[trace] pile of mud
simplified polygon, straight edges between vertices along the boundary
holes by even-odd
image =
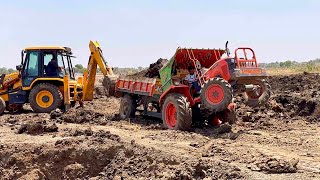
[[[42,121],[29,121],[27,122],[22,124],[19,128],[17,132],[19,134],[25,133],[33,135],[37,135],[45,133],[58,132],[58,128],[56,124],[54,123],[47,124],[46,122]]]
[[[53,119],[54,119],[59,122],[73,123],[82,124],[84,123],[95,124],[105,125],[107,120],[105,115],[101,113],[96,112],[92,110],[79,107],[77,108],[73,108],[64,113],[57,109],[57,110],[51,112],[50,114],[50,118]]]
[[[237,97],[238,104],[237,113],[238,117],[245,122],[254,122],[270,120],[270,119],[285,120],[292,119],[290,120],[301,119],[306,120],[310,122],[316,122],[320,121],[320,101],[319,103],[320,95],[320,74],[310,74],[306,73],[302,74],[283,76],[274,76],[268,78],[268,82],[271,86],[272,94],[269,102],[265,106],[257,108],[252,108],[248,107],[241,103],[242,97]]]
[[[141,77],[154,78],[160,78],[159,70],[169,61],[166,59],[161,58],[159,59],[154,63],[150,64],[148,69],[144,70],[134,74],[128,75],[130,77],[143,78]]]
[[[109,132],[91,132],[93,133],[85,136],[86,137],[79,136],[72,138],[58,139],[54,145],[35,145],[27,147],[19,146],[19,144],[10,146],[0,147],[0,173],[4,179],[30,178],[43,179],[73,179],[80,178],[87,179],[91,178],[100,179],[133,179],[137,178],[150,179],[201,179],[205,178],[220,179],[238,179],[243,178],[243,174],[239,168],[221,161],[208,159],[190,159],[163,152],[152,148],[147,148],[139,145],[132,141],[131,143],[123,142],[118,139],[113,139]]]

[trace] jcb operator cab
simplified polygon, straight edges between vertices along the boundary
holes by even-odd
[[[70,79],[75,79],[71,61],[72,53],[70,48],[64,47],[29,47],[22,51],[22,58],[21,65],[17,66],[17,70],[21,70],[22,81],[23,87],[29,87],[36,79],[41,78],[46,78],[44,79],[52,78],[57,79],[55,78],[60,78],[60,79],[64,77],[64,75],[68,75]]]

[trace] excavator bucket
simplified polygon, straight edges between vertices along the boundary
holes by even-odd
[[[116,82],[119,76],[118,76],[114,74],[113,75],[109,75],[104,77],[102,84],[104,86],[106,94],[107,97],[114,96],[115,94],[115,88]]]

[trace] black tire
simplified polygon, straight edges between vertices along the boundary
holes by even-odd
[[[164,126],[169,129],[180,130],[186,131],[190,130],[192,123],[192,111],[190,105],[186,97],[180,94],[173,93],[173,94],[168,95],[165,100],[162,107],[162,118]],[[169,109],[173,109],[171,108],[175,109],[173,114],[175,115],[171,116],[170,116]],[[173,119],[169,117],[174,117],[175,123],[171,123]]]
[[[52,84],[46,83],[43,83],[36,85],[31,91],[29,95],[29,101],[30,105],[34,112],[39,113],[49,113],[54,110],[60,107],[63,103],[63,96],[61,92],[59,91],[58,87]],[[53,98],[53,101],[51,105],[47,107],[42,107],[38,104],[36,99],[38,94],[43,91],[47,91],[50,92]],[[49,100],[51,99],[49,98],[48,98]]]
[[[253,83],[256,85],[260,85],[261,89],[261,93],[259,93],[259,96],[253,94],[256,92],[245,92],[244,95],[245,103],[247,106],[254,107],[260,107],[266,104],[268,101],[271,95],[271,88],[269,84],[264,81],[266,80],[260,80],[262,81],[257,81]]]
[[[136,109],[136,105],[135,101],[131,95],[127,94],[125,96],[121,98],[120,104],[120,108],[119,113],[121,119],[125,119],[135,117]]]
[[[0,97],[0,115],[3,114],[6,109],[6,104],[4,100]]]
[[[227,108],[230,103],[232,102],[233,94],[232,88],[230,84],[225,80],[222,78],[212,78],[204,85],[201,91],[201,96],[200,94],[202,105],[203,103],[204,107],[212,112],[218,112],[222,111]]]
[[[192,120],[193,126],[198,126],[200,127],[204,125],[204,120],[203,116],[201,112],[201,110],[198,105],[199,104],[195,105],[191,108],[192,110]]]

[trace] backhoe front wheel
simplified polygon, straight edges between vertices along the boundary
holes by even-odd
[[[186,97],[180,94],[170,94],[165,100],[162,107],[162,116],[163,122],[165,127],[169,129],[179,130],[183,130],[186,131],[190,129],[192,124],[192,111],[190,105],[190,103],[188,102]]]
[[[29,95],[29,101],[30,105],[34,112],[41,113],[48,113],[58,108],[62,105],[63,101],[63,96],[61,92],[59,91],[58,87],[52,84],[46,83],[43,83],[36,85],[31,91]]]

